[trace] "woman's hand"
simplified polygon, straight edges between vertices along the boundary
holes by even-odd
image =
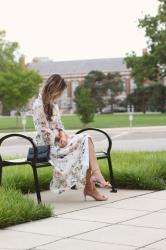
[[[60,131],[59,136],[59,147],[63,147],[62,148],[66,146],[67,145],[68,137],[64,132],[65,131]]]

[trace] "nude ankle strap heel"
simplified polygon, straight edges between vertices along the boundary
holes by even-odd
[[[95,170],[91,172],[93,173],[92,174],[90,178],[90,181],[98,185],[98,186],[102,188],[105,187],[111,187],[111,185],[107,180],[106,182],[102,176],[103,180],[104,181],[101,180],[99,176],[95,176],[94,173],[98,173],[101,174],[99,170]]]
[[[86,196],[89,196],[93,198],[97,201],[104,201],[108,200],[108,197],[107,197],[96,192],[95,188],[93,192],[93,190],[87,190],[85,187],[84,192],[84,198],[86,202]]]

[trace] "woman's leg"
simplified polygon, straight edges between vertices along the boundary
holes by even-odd
[[[91,181],[91,170],[90,167],[87,171],[86,178],[86,182],[84,190],[84,196],[86,201],[86,196],[88,196],[92,197],[97,201],[105,201],[109,198],[105,196],[100,193],[96,188],[95,183]]]
[[[92,174],[93,178],[94,176],[94,181],[98,182],[101,186],[109,186],[111,185],[107,182],[105,180],[101,173],[97,160],[95,152],[94,145],[91,138],[88,138],[89,150],[89,163]]]
[[[97,189],[95,185],[95,183],[96,181],[102,185],[103,186],[108,186],[108,184],[104,179],[101,173],[100,169],[98,165],[97,159],[95,153],[94,146],[92,141],[91,138],[88,138],[89,148],[89,168],[87,171],[86,178],[86,182],[84,190],[84,193],[85,199],[87,195],[93,197],[95,200],[100,201],[105,201],[109,198],[100,193]]]

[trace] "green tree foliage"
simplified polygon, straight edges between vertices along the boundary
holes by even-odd
[[[0,72],[5,72],[11,69],[15,64],[16,63],[15,60],[16,53],[19,47],[17,42],[10,42],[5,39],[6,33],[5,31],[0,31]]]
[[[102,72],[98,71],[91,71],[85,78],[84,83],[85,87],[89,88],[91,92],[91,94],[94,99],[96,103],[96,108],[101,112],[103,107],[105,107],[105,104],[103,99],[103,95],[105,95],[105,90],[103,86],[103,81],[105,77],[105,76]]]
[[[165,86],[162,84],[155,84],[148,86],[144,86],[141,88],[136,89],[133,93],[128,96],[126,100],[125,99],[126,104],[131,104],[135,106],[135,110],[138,111],[144,112],[144,114],[147,110],[152,111],[156,111],[165,112],[166,110],[166,86]]]
[[[42,80],[40,76],[36,72],[27,69],[21,65],[22,57],[18,56],[19,52],[18,51],[18,43],[14,42],[10,42],[5,39],[5,35],[6,35],[5,31],[0,31],[0,101],[3,105],[3,110],[8,111],[12,109],[20,110],[21,107],[27,103],[28,99],[35,95]]]
[[[27,69],[23,70],[18,66],[20,65],[15,65],[10,71],[6,72],[1,72],[0,75],[0,100],[2,101],[4,109],[7,110],[15,109],[19,111],[23,105],[24,106],[27,103],[28,99],[32,97],[36,93],[38,89],[38,85],[40,84],[42,79],[41,78],[37,73],[31,70],[27,70]]]
[[[141,87],[145,82],[149,82],[155,80],[157,80],[158,74],[159,72],[157,64],[156,59],[153,54],[145,54],[141,57],[136,56],[135,52],[131,53],[133,54],[125,58],[126,64],[127,62],[127,67],[131,68],[131,75],[134,79],[137,85],[137,87]]]
[[[120,73],[111,73],[105,74],[99,71],[91,71],[85,78],[84,85],[91,90],[91,94],[93,97],[96,103],[96,109],[102,113],[102,109],[107,105],[111,105],[118,103],[118,99],[116,98],[119,93],[122,92],[123,88],[123,83],[119,74]]]
[[[147,45],[148,49],[146,53],[141,57],[137,57],[135,53],[127,54],[127,57],[125,59],[128,67],[131,68],[131,73],[135,80],[138,85],[138,87],[149,80],[153,82],[155,81],[159,81],[166,76],[166,0],[157,0],[160,2],[157,15],[155,16],[145,15],[144,19],[139,19],[139,23],[138,27],[145,29],[145,34],[147,38]]]
[[[75,98],[77,113],[81,121],[84,125],[84,126],[89,123],[93,121],[95,113],[96,108],[95,101],[91,95],[91,93],[90,89],[89,89],[82,85],[83,86],[78,86],[75,91]]]
[[[104,84],[107,91],[110,95],[108,100],[108,104],[111,105],[111,110],[113,113],[114,109],[113,111],[114,104],[120,104],[120,100],[117,98],[119,93],[120,94],[123,90],[123,82],[120,75],[118,74],[120,73],[113,73],[115,74],[108,73],[106,76],[105,82]]]

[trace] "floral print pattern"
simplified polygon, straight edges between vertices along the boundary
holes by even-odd
[[[53,114],[51,122],[47,120],[44,112],[42,99],[40,95],[35,101],[33,105],[33,117],[35,128],[37,132],[36,141],[38,145],[43,145],[48,144],[51,146],[50,153],[50,161],[53,168],[53,176],[52,180],[50,184],[50,190],[59,194],[71,188],[72,186],[76,185],[81,188],[85,181],[86,172],[89,167],[89,159],[88,140],[89,134],[80,134],[69,136],[68,134],[68,139],[67,144],[64,148],[60,148],[58,144],[57,138],[59,133],[59,128],[65,131],[61,119],[58,106],[55,102],[53,105]]]

